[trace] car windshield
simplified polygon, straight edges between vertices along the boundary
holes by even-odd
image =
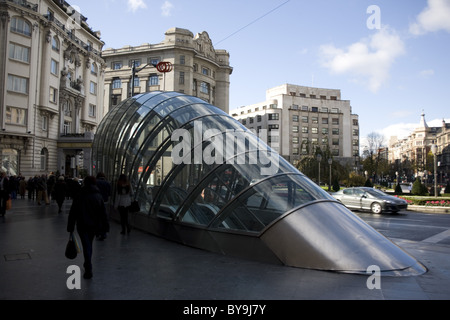
[[[387,195],[383,192],[377,189],[365,189],[366,192],[373,196],[385,196]]]

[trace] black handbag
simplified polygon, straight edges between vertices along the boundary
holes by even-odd
[[[75,239],[73,233],[70,233],[69,239],[65,250],[65,255],[67,258],[72,260],[76,258],[78,253],[77,244]]]
[[[129,206],[129,211],[133,213],[138,212],[140,211],[140,207],[138,201],[134,200],[133,202],[132,200],[130,207]]]

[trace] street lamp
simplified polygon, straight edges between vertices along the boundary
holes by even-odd
[[[330,158],[328,159],[329,169],[330,167],[329,176],[329,191],[331,191],[331,187],[332,175],[331,167],[332,163],[332,158]]]
[[[322,159],[322,158],[321,154],[317,154],[318,168],[318,184],[320,187],[320,163]]]
[[[432,144],[431,146],[431,150],[434,156],[434,196],[437,197],[437,146],[436,144]]]

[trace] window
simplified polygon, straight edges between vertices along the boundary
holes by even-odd
[[[292,137],[292,143],[297,144],[299,143],[299,137],[295,136],[296,137]]]
[[[31,36],[31,24],[27,21],[24,19],[20,17],[13,17],[11,20],[10,28],[11,32],[14,32],[22,34],[27,36]]]
[[[358,126],[358,120],[357,119],[353,119],[353,125]]]
[[[332,134],[335,135],[339,135],[339,129],[337,128],[333,128],[332,130]]]
[[[139,67],[141,64],[141,60],[139,59],[132,59],[130,60],[129,61],[129,67],[133,67],[133,63],[134,65],[134,67]]]
[[[261,122],[262,120],[262,116],[261,115],[257,115],[257,122]]]
[[[209,94],[209,84],[205,82],[201,82],[200,89],[201,92],[207,94]]]
[[[277,124],[270,124],[272,125],[268,125],[268,130],[270,131],[274,130],[278,130],[279,129],[279,125]]]
[[[27,111],[28,110],[20,108],[12,107],[6,107],[6,123],[10,124],[25,125],[26,125]]]
[[[279,114],[277,113],[269,113],[268,116],[268,120],[279,120]]]
[[[292,126],[292,132],[294,133],[298,133],[299,131],[299,126]]]
[[[13,75],[8,75],[8,83],[7,90],[15,92],[27,94],[28,92],[28,79],[26,78],[21,77]]]
[[[52,74],[57,76],[58,74],[58,62],[53,59],[51,59],[51,70],[50,70]]]
[[[152,57],[148,59],[149,64],[150,64],[154,66],[155,66],[160,62],[160,58],[158,57]]]
[[[96,64],[97,63],[92,63],[91,66],[91,74],[97,76],[98,72],[98,68]]]
[[[118,70],[122,68],[122,62],[118,61],[114,62],[112,62],[112,69],[114,70]]]
[[[210,73],[209,69],[204,67],[202,67],[202,74],[205,75],[209,75]]]
[[[253,124],[254,120],[254,118],[252,117],[249,118],[249,123],[252,124]]]
[[[328,128],[322,128],[322,134],[328,134]]]
[[[337,138],[333,138],[332,141],[332,145],[334,146],[338,146],[339,144],[339,139]]]
[[[299,116],[297,115],[293,115],[292,117],[292,121],[295,122],[299,122]]]
[[[180,64],[183,65],[185,64],[185,56],[184,55],[180,55]]]
[[[318,124],[318,117],[312,117],[312,124]]]
[[[52,50],[55,50],[53,51],[59,52],[60,48],[60,44],[58,39],[55,35],[53,38],[52,36]]]
[[[151,86],[155,86],[159,85],[159,79],[158,75],[154,74],[151,74],[149,77],[149,85]]]
[[[311,111],[314,112],[318,112],[318,107],[311,107]]]
[[[359,130],[357,129],[353,129],[353,134],[354,136],[358,136],[359,134]]]
[[[119,78],[114,78],[112,82],[112,89],[118,89],[122,87],[121,83],[121,79]]]
[[[302,106],[301,109],[303,111],[308,111],[308,106]]]
[[[138,76],[135,76],[134,79],[134,84],[133,84],[135,88],[140,86],[140,80]]]
[[[53,103],[57,103],[58,93],[57,89],[56,88],[50,87],[50,92],[49,92],[50,94],[49,101]]]
[[[302,123],[308,123],[308,116],[302,116]]]
[[[303,133],[307,134],[308,132],[308,127],[302,127],[302,133]],[[298,128],[297,131],[298,133]]]
[[[45,115],[44,114],[41,118],[42,125],[41,127],[43,131],[47,131],[48,129],[48,117]]]
[[[184,72],[180,72],[179,75],[179,84],[183,85],[185,80],[185,74]]]
[[[339,118],[333,118],[332,120],[332,124],[335,125],[339,125]]]
[[[318,128],[317,127],[313,127],[312,126],[311,131],[313,134],[317,134],[318,132]]]
[[[89,116],[91,117],[95,117],[96,115],[96,105],[92,104],[89,104]]]
[[[66,135],[71,133],[71,122],[69,121],[64,121],[63,128],[63,134]]]
[[[97,93],[97,85],[96,83],[91,81],[90,84],[90,93],[96,95]]]
[[[322,118],[322,124],[328,124],[328,118]]]
[[[18,44],[10,43],[9,58],[12,59],[27,63],[29,63],[30,58],[29,53],[30,55],[30,48],[19,45]]]

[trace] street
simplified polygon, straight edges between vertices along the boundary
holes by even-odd
[[[394,241],[398,239],[420,242],[432,243],[442,245],[450,245],[450,215],[446,214],[433,214],[410,211],[401,211],[397,214],[374,214],[354,211],[357,215],[379,232]]]

